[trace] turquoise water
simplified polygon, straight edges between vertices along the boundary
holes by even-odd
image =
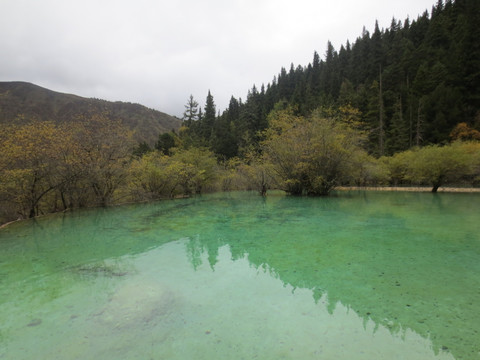
[[[251,193],[225,193],[157,203],[81,211],[13,224],[0,230],[0,359],[365,359],[480,359],[480,194],[353,192],[339,192],[325,198],[296,198],[274,192],[265,199]]]

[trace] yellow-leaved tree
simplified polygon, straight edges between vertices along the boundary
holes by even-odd
[[[134,146],[131,132],[118,120],[110,119],[103,115],[93,115],[93,116],[80,118],[74,123],[67,124],[68,131],[71,135],[74,154],[71,170],[76,174],[75,183],[71,183],[72,187],[66,190],[73,201],[77,197],[81,205],[89,204],[105,206],[112,202],[115,193],[121,185],[125,184]]]
[[[45,213],[71,208],[92,205],[105,205],[109,203],[117,190],[125,181],[132,151],[131,133],[120,123],[101,116],[94,116],[89,118],[81,118],[74,122],[57,125],[52,122],[34,121],[2,126],[0,133],[0,221],[7,221],[19,218],[32,217]]]
[[[46,198],[66,180],[63,173],[63,156],[68,143],[68,135],[51,122],[43,122],[35,121],[24,125],[16,125],[4,126],[1,131],[0,148],[0,198],[10,216],[33,217],[47,210],[41,208],[48,205]]]

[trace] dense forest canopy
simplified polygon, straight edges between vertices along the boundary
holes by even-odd
[[[426,11],[415,20],[406,19],[402,21],[393,18],[389,28],[380,29],[377,22],[372,33],[366,30],[352,43],[348,42],[337,51],[329,41],[323,60],[316,51],[310,64],[303,66],[291,64],[290,69],[282,68],[279,74],[266,86],[252,87],[245,101],[232,97],[228,108],[216,116],[211,92],[208,94],[204,116],[198,113],[198,103],[191,97],[187,106],[185,125],[205,144],[209,145],[217,154],[228,158],[243,154],[244,149],[260,142],[259,133],[268,127],[267,116],[277,103],[294,106],[298,115],[307,116],[318,107],[336,107],[349,105],[359,110],[368,135],[367,151],[374,156],[390,155],[417,146],[432,144],[443,144],[449,141],[451,132],[461,122],[470,129],[480,130],[480,27],[480,2],[473,0],[439,1],[433,7],[430,14]]]

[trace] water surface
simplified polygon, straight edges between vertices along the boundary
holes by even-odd
[[[18,223],[0,230],[0,359],[384,359],[480,359],[480,194],[353,192],[339,192],[327,198],[297,198],[275,193],[264,199],[251,193],[225,193],[186,199],[105,209],[94,209]]]

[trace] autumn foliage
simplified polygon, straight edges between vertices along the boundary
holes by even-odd
[[[96,205],[105,205],[109,203],[115,192],[125,179],[132,148],[129,132],[118,123],[98,115],[87,119],[80,119],[73,123],[57,125],[51,122],[34,121],[24,125],[10,125],[2,127],[0,142],[0,175],[0,199],[3,219],[8,220],[16,218],[33,217],[37,215],[69,208]]]
[[[449,144],[417,147],[387,157],[375,158],[366,152],[365,139],[367,134],[356,110],[348,106],[336,109],[320,108],[307,117],[299,115],[293,108],[279,104],[268,116],[268,127],[255,135],[260,141],[258,145],[242,148],[243,156],[226,159],[207,147],[194,144],[185,132],[169,133],[168,152],[164,149],[166,136],[159,136],[158,148],[152,150],[147,144],[141,152],[132,140],[132,133],[119,122],[98,115],[80,118],[73,122],[56,124],[52,122],[22,121],[12,125],[3,125],[0,131],[0,222],[89,206],[102,206],[127,202],[149,201],[223,190],[254,190],[265,196],[270,189],[279,189],[293,195],[326,195],[338,186],[413,185],[430,186],[435,193],[440,186],[453,185],[476,186],[480,181],[480,142],[475,140],[475,131],[459,125],[455,136],[461,139],[467,137],[470,141],[455,141]]]

